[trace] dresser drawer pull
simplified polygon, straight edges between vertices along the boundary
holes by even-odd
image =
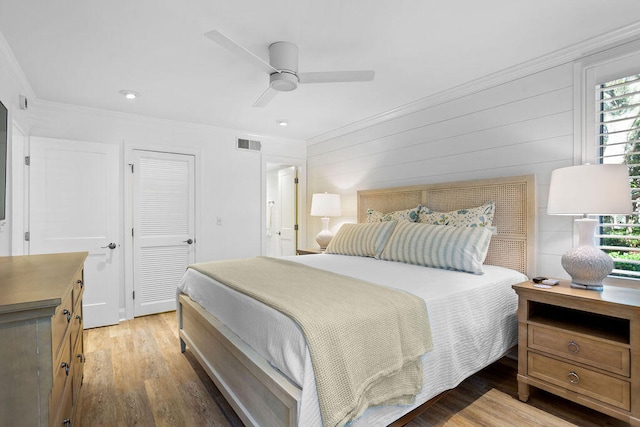
[[[60,367],[65,369],[65,373],[68,377],[69,373],[70,368],[68,363],[64,362],[60,365],[62,366]]]
[[[568,377],[569,382],[573,384],[578,384],[580,380],[579,376],[574,371],[570,371],[572,372],[569,372]]]
[[[576,342],[572,340],[568,343],[568,349],[569,353],[575,354],[579,352],[580,348]]]
[[[66,427],[70,427],[71,425],[71,420],[69,419],[64,419],[62,423],[63,426]]]
[[[79,321],[83,320],[81,319],[83,318],[79,315],[76,315],[75,318]]]
[[[65,309],[64,308],[63,313],[65,316],[66,314],[67,322],[70,322],[71,318],[71,314],[69,310]]]
[[[83,288],[83,281],[81,280],[77,280],[77,284],[81,287],[79,288]]]
[[[80,362],[84,362],[84,358],[83,354],[77,354],[76,357],[79,358]]]

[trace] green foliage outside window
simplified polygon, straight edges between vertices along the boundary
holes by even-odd
[[[638,213],[638,205],[640,197],[640,74],[605,83],[602,87],[601,110],[601,153],[604,163],[626,163],[629,168],[630,181],[634,211]],[[600,244],[606,247],[618,247],[615,249],[604,248],[615,260],[615,269],[633,272],[640,272],[640,215],[634,214],[623,216],[606,216],[601,218],[602,225],[601,232],[602,236]],[[621,276],[627,276],[638,277],[640,274],[631,274],[617,273]]]

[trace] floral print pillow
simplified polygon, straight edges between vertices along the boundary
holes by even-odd
[[[405,210],[401,210],[387,213],[380,212],[373,209],[367,209],[367,218],[366,222],[369,223],[384,222],[398,220],[405,220],[411,222],[418,222],[419,210],[423,207],[419,205],[418,207]]]
[[[436,212],[427,207],[421,206],[418,215],[418,222],[435,225],[445,225],[461,227],[491,227],[494,215],[495,207],[495,202],[491,201],[480,206],[467,209],[463,209],[447,212]]]

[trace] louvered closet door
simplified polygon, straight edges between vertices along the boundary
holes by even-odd
[[[195,261],[195,237],[194,156],[190,155],[134,150],[133,189],[134,216],[133,220],[134,264],[134,316],[140,316],[176,309],[176,288],[187,265]]]

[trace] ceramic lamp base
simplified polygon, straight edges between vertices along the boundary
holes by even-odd
[[[572,287],[593,290],[602,290],[602,280],[608,276],[612,271],[614,267],[614,263],[612,258],[604,252],[596,247],[595,246],[579,246],[570,250],[562,256],[561,262],[564,269],[572,277]]]
[[[321,217],[322,225],[322,229],[316,236],[316,241],[322,250],[326,249],[327,246],[333,237],[333,234],[329,230],[329,217]]]

